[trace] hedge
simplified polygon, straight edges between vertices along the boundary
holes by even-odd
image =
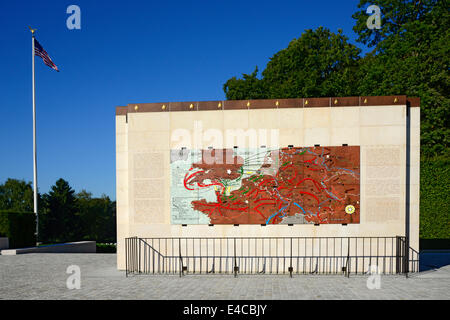
[[[26,212],[19,212],[0,210],[0,234],[1,234],[9,238],[9,244],[10,248],[20,248],[25,247],[34,246],[36,241],[35,236],[35,217],[34,213]]]
[[[96,243],[96,252],[99,253],[116,253],[116,244],[106,243]]]
[[[439,158],[429,159],[421,161],[420,178],[420,239],[450,239],[450,159],[441,157]]]

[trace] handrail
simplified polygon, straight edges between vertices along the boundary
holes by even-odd
[[[166,257],[163,255],[157,250],[150,245],[146,240],[146,238],[139,238],[139,239],[142,243],[143,241],[145,245],[151,249],[161,257],[164,258]]]

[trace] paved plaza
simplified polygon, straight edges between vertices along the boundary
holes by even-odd
[[[0,299],[189,299],[246,300],[251,299],[278,300],[301,299],[386,299],[390,300],[425,299],[450,299],[450,266],[414,275],[407,279],[403,276],[381,276],[380,289],[368,289],[367,284],[368,276],[360,275],[347,278],[343,276],[313,275],[294,275],[293,279],[286,275],[241,275],[236,278],[232,275],[188,275],[181,278],[176,275],[142,275],[125,277],[125,272],[116,270],[116,254],[24,254],[13,256],[0,256]],[[66,271],[70,265],[80,266],[81,276],[81,289],[68,289],[66,283],[69,276]]]

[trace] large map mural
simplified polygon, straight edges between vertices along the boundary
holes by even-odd
[[[261,148],[255,149],[245,149],[171,150],[171,216],[172,224],[308,224],[341,224],[360,223],[360,146],[340,146],[338,147],[295,147],[276,149]]]

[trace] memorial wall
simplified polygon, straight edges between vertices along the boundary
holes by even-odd
[[[124,238],[134,236],[145,238],[173,237],[359,237],[404,236],[409,223],[410,246],[417,250],[419,234],[419,192],[420,116],[419,99],[402,96],[381,97],[310,98],[298,99],[153,103],[136,103],[116,108],[117,225],[118,269],[124,269],[125,259]]]

